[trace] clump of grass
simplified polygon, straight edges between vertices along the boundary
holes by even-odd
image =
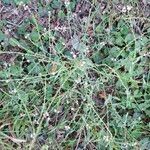
[[[66,1],[65,2],[53,0],[51,3],[38,4],[38,11],[36,15],[30,10],[31,15],[16,29],[16,33],[17,37],[8,37],[4,34],[0,32],[1,50],[0,54],[4,54],[0,66],[0,148],[5,149],[73,149],[77,150],[82,149],[149,149],[149,119],[150,115],[149,108],[150,89],[149,66],[149,26],[148,28],[149,20],[140,16],[136,16],[134,6],[138,6],[138,1],[121,4],[114,2],[101,3],[97,1],[72,2]],[[40,22],[43,15],[42,9],[46,9],[46,19],[44,25]],[[117,8],[123,8],[121,12]],[[137,24],[143,23],[142,27]],[[1,30],[6,26],[2,25]],[[10,56],[5,59],[4,56]],[[80,8],[80,12],[76,11]],[[14,4],[18,5],[18,2]]]

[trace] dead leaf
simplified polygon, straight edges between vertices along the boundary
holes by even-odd
[[[94,32],[93,34],[93,27],[91,26],[89,26],[87,32],[90,37],[93,36]]]
[[[99,98],[102,99],[106,100],[107,97],[105,92],[103,91],[102,91],[98,93]]]
[[[56,73],[57,69],[57,64],[54,62],[52,65],[51,70],[50,68],[50,73],[52,73],[52,74]]]

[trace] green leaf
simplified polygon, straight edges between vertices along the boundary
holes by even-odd
[[[10,4],[12,2],[9,0],[3,0],[1,1],[5,4]]]
[[[50,99],[52,95],[53,91],[52,85],[48,85],[46,88],[46,99]]]
[[[132,137],[136,138],[136,139],[140,137],[142,135],[142,131],[141,133],[140,129],[136,128],[138,129],[133,130],[131,133]]]
[[[30,0],[13,0],[13,2],[17,5],[19,5],[21,3],[26,4],[30,2]]]
[[[65,50],[64,55],[69,59],[73,58],[71,53],[69,52],[71,51],[66,51]]]
[[[15,46],[19,46],[20,48],[20,42],[14,38],[10,38],[9,41],[10,45]]]
[[[144,137],[139,143],[141,148],[141,150],[149,150],[150,148],[150,139],[148,137]]]
[[[144,36],[144,37],[141,38],[141,45],[144,46],[150,41],[148,38]]]
[[[58,17],[61,19],[64,19],[66,16],[62,10],[61,9],[58,13]]]
[[[10,38],[9,40],[9,44],[15,47],[16,46],[17,46],[23,49],[27,52],[30,53],[34,53],[28,49],[30,48],[28,47],[27,47],[25,42],[22,40],[18,41],[18,40],[14,38]]]
[[[18,97],[21,101],[25,102],[28,101],[28,95],[25,91],[21,90],[19,90],[18,93]]]
[[[21,67],[14,65],[10,67],[10,73],[14,76],[20,76],[23,70]]]
[[[30,35],[31,40],[34,42],[38,42],[40,38],[39,33],[38,34],[37,30],[33,30]]]
[[[55,49],[58,53],[62,53],[64,48],[64,45],[60,42],[58,42],[57,44],[56,42]]]
[[[62,4],[62,1],[60,0],[54,0],[51,5],[53,9],[54,8],[60,8]]]
[[[60,77],[60,84],[64,90],[66,90],[70,89],[70,88],[72,84],[71,80],[70,82],[69,80],[70,79],[66,80],[68,77],[68,73],[67,75],[68,72],[64,74]]]
[[[38,75],[39,73],[43,73],[44,71],[44,67],[37,63],[33,62],[34,63],[29,64],[27,68],[29,70],[27,71],[31,73],[29,74],[36,75],[34,74]]]
[[[94,61],[94,62],[98,64],[102,61],[98,50],[97,52],[95,52],[92,56],[92,57]]]
[[[112,47],[109,52],[110,56],[113,57],[117,57],[120,51],[120,48],[116,46],[114,47]]]
[[[125,38],[125,42],[128,43],[132,42],[133,40],[134,42],[134,38],[133,34],[128,34]]]
[[[0,42],[6,38],[5,34],[1,31],[0,32]]]
[[[124,41],[122,37],[121,36],[117,36],[119,37],[116,37],[115,43],[119,46],[123,46],[124,45]]]
[[[96,30],[95,28],[96,33],[101,33],[103,30],[103,28],[101,24],[99,24],[98,26],[97,24]]]
[[[11,74],[6,70],[2,70],[1,72],[0,70],[0,78],[5,79],[9,78]]]

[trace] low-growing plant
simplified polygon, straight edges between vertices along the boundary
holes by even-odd
[[[150,97],[150,76],[149,71],[150,67],[149,38],[149,19],[141,15],[137,16],[134,12],[138,11],[134,6],[140,6],[138,1],[131,1],[124,3],[119,3],[119,1],[106,2],[92,1],[63,1],[59,0],[45,1],[38,1],[37,6],[32,5],[31,1],[22,1],[16,0],[12,1],[6,0],[2,0],[2,5],[6,6],[10,5],[19,10],[24,4],[30,13],[15,29],[14,36],[6,34],[6,27],[8,20],[2,19],[0,23],[0,43],[1,41],[0,51],[0,149],[41,149],[45,150],[52,149],[73,149],[78,150],[83,149],[87,149],[91,150],[96,149],[101,150],[110,149],[135,149],[148,150],[150,147],[149,137]],[[142,27],[136,25],[140,22],[143,23]]]

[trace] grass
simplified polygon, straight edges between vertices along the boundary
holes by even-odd
[[[150,75],[149,71],[150,67],[150,50],[149,43],[150,31],[149,20],[146,16],[146,5],[142,11],[141,6],[137,0],[120,3],[116,1],[106,2],[107,6],[103,8],[104,3],[97,1],[66,1],[54,0],[50,2],[37,2],[38,12],[32,11],[30,5],[34,9],[30,1],[22,1],[29,4],[25,6],[18,1],[1,0],[4,6],[8,6],[9,3],[19,11],[25,8],[31,13],[25,20],[9,33],[15,32],[15,36],[6,35],[6,29],[7,19],[0,20],[0,40],[1,44],[0,49],[0,129],[0,149],[30,149],[39,149],[46,150],[51,149],[80,150],[84,149],[95,150],[93,149],[102,150],[108,149],[113,150],[128,150],[132,149],[139,150],[146,150],[150,149],[149,129],[150,113],[149,109],[150,105]],[[42,19],[45,21],[43,24]]]

